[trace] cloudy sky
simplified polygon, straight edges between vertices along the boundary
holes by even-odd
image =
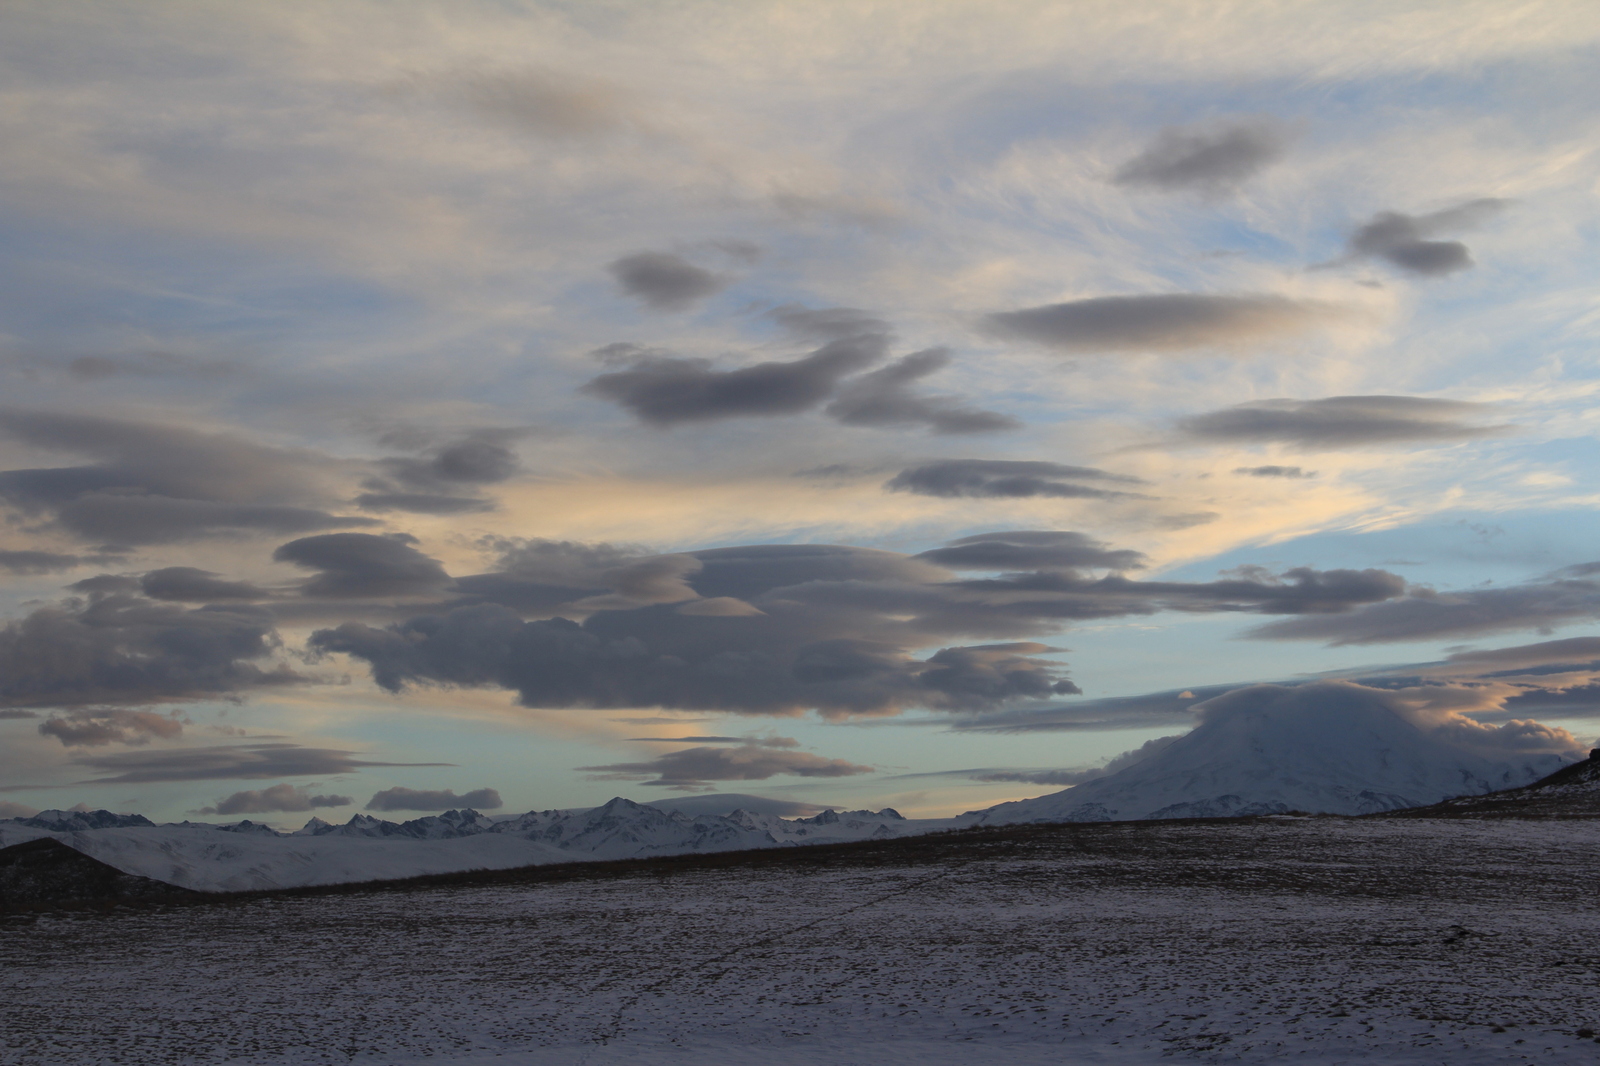
[[[1193,703],[1246,682],[1350,678],[1488,747],[1586,746],[1600,728],[1600,495],[1596,491],[1600,243],[1600,13],[1591,2],[932,2],[337,1],[315,4],[12,2],[0,42],[0,496],[6,627],[0,637],[0,815],[83,803],[160,817],[248,815],[276,822],[470,804],[505,812],[724,791],[937,816],[1039,793],[1194,722]]]

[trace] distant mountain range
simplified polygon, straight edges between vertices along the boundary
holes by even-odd
[[[340,826],[315,818],[289,834],[249,820],[224,826],[187,822],[157,826],[142,815],[50,810],[33,817],[0,822],[0,848],[49,836],[125,874],[199,891],[254,890],[389,879],[468,870],[884,839],[986,825],[1271,815],[1295,812],[1355,815],[1409,810],[1418,816],[1600,814],[1600,767],[1575,752],[1495,750],[1507,735],[1469,723],[1430,728],[1358,685],[1320,684],[1295,688],[1256,686],[1207,703],[1200,725],[1114,773],[1050,795],[1002,804],[951,819],[908,820],[894,810],[823,812],[801,819],[728,807],[727,803],[760,798],[726,795],[689,805],[728,813],[686,812],[670,801],[644,805],[619,797],[597,808],[541,811],[493,818],[467,808],[397,823],[359,813]]]

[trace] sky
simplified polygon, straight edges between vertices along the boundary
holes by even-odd
[[[13,0],[0,44],[0,558],[0,817],[84,804],[168,820],[249,817],[278,824],[470,805],[494,814],[726,792],[935,818],[1054,790],[1195,724],[1195,704],[1246,683],[1344,679],[1487,751],[1583,751],[1600,731],[1599,364],[1600,308],[1600,13],[1591,2],[1031,2],[340,0],[315,5]]]

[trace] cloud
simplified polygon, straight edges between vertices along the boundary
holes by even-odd
[[[1357,447],[1401,443],[1440,443],[1470,440],[1505,434],[1509,426],[1472,423],[1492,410],[1487,404],[1403,396],[1376,395],[1372,396],[1337,396],[1314,400],[1271,399],[1243,404],[1184,419],[1178,424],[1181,434],[1193,441],[1243,443],[1288,443],[1312,449]]]
[[[362,493],[355,498],[356,505],[364,510],[378,512],[398,511],[434,515],[444,515],[487,512],[495,509],[494,502],[480,498],[418,493]]]
[[[154,703],[229,696],[260,688],[292,684],[305,680],[283,666],[265,664],[278,642],[272,618],[260,608],[240,605],[186,609],[118,592],[60,606],[43,607],[0,628],[0,706],[81,707]]]
[[[1284,156],[1289,138],[1280,124],[1263,118],[1214,123],[1190,127],[1170,127],[1161,131],[1151,145],[1117,170],[1112,180],[1115,184],[1152,187],[1164,190],[1194,189],[1213,194],[1230,191]]]
[[[1334,614],[1402,596],[1408,587],[1402,577],[1380,569],[1319,571],[1306,567],[1291,568],[1278,575],[1259,567],[1240,567],[1223,580],[1199,583],[1130,580],[1115,573],[1093,580],[1070,570],[1009,573],[998,578],[965,580],[953,586],[986,598],[993,607],[1009,604],[1037,615],[1084,618],[1156,613],[1165,609],[1192,613],[1243,612],[1270,614]]]
[[[95,542],[122,544],[157,544],[223,534],[262,532],[283,534],[374,524],[372,519],[333,515],[313,505],[323,496],[321,481],[330,462],[324,457],[254,444],[229,436],[101,417],[0,407],[0,433],[35,447],[98,458],[94,465],[0,471],[0,497],[26,515],[49,514],[64,529]]]
[[[38,713],[19,709],[8,708],[4,709],[0,709],[0,720],[13,720],[34,719],[38,717]]]
[[[373,464],[379,472],[362,483],[368,491],[356,497],[355,503],[366,511],[400,511],[430,514],[451,514],[493,511],[493,502],[479,497],[458,495],[464,489],[504,482],[520,471],[518,456],[508,445],[522,431],[501,429],[479,431],[462,439],[437,445],[419,456],[398,456],[379,459]]]
[[[1039,461],[953,459],[936,461],[903,470],[884,485],[884,489],[945,498],[1143,498],[1139,494],[1080,484],[1085,481],[1139,484],[1139,479],[1109,473],[1096,469]]]
[[[403,535],[382,536],[357,533],[337,533],[308,537],[287,543],[274,550],[273,559],[321,572],[301,585],[302,595],[329,598],[402,597],[436,595],[453,587],[453,581],[437,561],[412,548]]]
[[[67,364],[67,371],[74,378],[87,381],[94,381],[117,376],[214,378],[232,375],[239,370],[239,365],[222,360],[203,360],[163,351],[149,351],[126,357],[112,357],[97,355],[87,355],[74,358]]]
[[[914,557],[951,569],[962,570],[1109,569],[1117,571],[1144,568],[1145,555],[1126,549],[1110,549],[1104,544],[1081,533],[1065,531],[1003,531],[970,535],[950,542],[947,546],[923,552]]]
[[[770,309],[765,315],[796,336],[819,341],[830,341],[865,335],[887,334],[892,331],[886,321],[862,309],[842,307],[811,309],[798,304],[786,304]]]
[[[476,597],[384,627],[353,620],[314,632],[307,645],[312,654],[344,653],[367,663],[378,685],[396,693],[411,686],[490,687],[514,690],[525,706],[611,709],[646,707],[785,716],[813,709],[829,717],[894,714],[912,707],[970,713],[1077,691],[1048,646],[1025,638],[1056,631],[1078,620],[1155,614],[1162,611],[1286,614],[1339,612],[1405,594],[1405,580],[1382,570],[1244,569],[1204,583],[1131,581],[1119,573],[1142,565],[1144,556],[1067,530],[981,533],[915,556],[839,545],[753,545],[645,557],[599,573],[586,553],[551,545],[542,566],[564,559],[614,591],[576,599],[567,586],[538,584],[548,602],[541,618],[493,598],[532,602],[525,585],[491,574],[458,581]],[[957,579],[951,570],[1000,570],[994,578]],[[559,615],[590,612],[580,621]]]
[[[698,747],[668,753],[648,761],[581,767],[576,769],[616,777],[639,778],[654,776],[654,780],[644,780],[645,785],[679,788],[694,788],[712,781],[763,780],[779,775],[811,777],[840,777],[872,772],[872,767],[795,751],[783,751],[752,744],[737,748]]]
[[[350,805],[355,801],[350,797],[335,795],[313,795],[308,790],[283,783],[261,790],[250,790],[235,792],[213,806],[201,808],[196,813],[204,815],[226,815],[283,812],[303,812],[316,809]]]
[[[828,631],[854,633],[858,625],[827,626],[824,615],[800,605],[763,604],[761,614],[734,618],[679,614],[668,605],[597,613],[581,624],[562,618],[524,622],[515,612],[493,605],[467,607],[381,629],[354,622],[315,632],[308,643],[314,651],[343,653],[368,661],[378,685],[395,692],[414,684],[513,688],[527,707],[620,708],[647,706],[782,715],[816,709],[829,716],[895,713],[911,706],[978,706],[1076,689],[1059,675],[1059,664],[1031,657],[1050,648],[1029,643],[946,648],[921,661],[899,646],[864,636],[838,636]]]
[[[967,406],[950,396],[920,396],[908,390],[911,384],[948,366],[951,360],[947,349],[930,349],[908,355],[888,366],[849,380],[842,386],[836,399],[825,408],[825,414],[846,425],[869,426],[925,425],[934,432],[950,434],[983,433],[1019,428],[1022,423],[1008,416]]]
[[[618,259],[610,263],[607,268],[624,292],[658,311],[681,311],[718,292],[729,283],[729,279],[698,266],[675,254],[653,251],[642,251]]]
[[[751,745],[778,748],[794,748],[799,746],[799,742],[793,738],[779,737],[758,738],[701,735],[678,737],[647,737],[625,738],[631,741],[661,743],[695,743],[699,744],[720,743]]]
[[[38,814],[40,809],[11,801],[0,800],[0,819],[23,818],[29,818]]]
[[[394,810],[425,811],[442,810],[454,808],[497,809],[504,805],[498,790],[489,787],[470,791],[458,796],[452,790],[416,790],[397,786],[375,793],[366,806],[366,810]]]
[[[143,745],[154,739],[172,739],[182,735],[183,723],[174,712],[164,715],[152,712],[121,709],[96,708],[71,711],[51,716],[39,724],[38,730],[42,735],[55,737],[65,746],[102,746],[113,742],[132,745]]]
[[[642,107],[636,96],[620,86],[596,78],[552,70],[524,69],[445,74],[417,82],[419,87],[430,87],[474,112],[515,131],[552,139],[583,139],[645,128]]]
[[[1024,734],[1038,732],[1089,731],[1189,727],[1195,723],[1191,709],[1195,704],[1241,686],[1233,684],[1169,691],[1126,697],[1105,698],[1042,706],[1007,708],[981,714],[952,716],[944,721],[949,730],[958,733]]]
[[[15,574],[33,576],[54,573],[75,568],[91,561],[81,556],[29,550],[0,550],[0,568]]]
[[[157,600],[210,603],[231,600],[255,601],[272,597],[270,592],[250,583],[229,581],[212,572],[190,567],[171,567],[147,572],[140,578],[139,587],[145,596]]]
[[[866,335],[832,341],[803,358],[790,362],[768,362],[730,371],[713,370],[709,361],[644,354],[634,357],[629,369],[601,375],[583,386],[581,391],[618,403],[646,424],[667,427],[682,423],[728,418],[795,414],[820,406],[834,391],[840,379],[884,358],[889,340],[886,335]]]
[[[305,747],[290,743],[255,744],[133,751],[75,758],[75,762],[103,775],[85,783],[142,783],[199,780],[258,779],[293,776],[328,776],[354,772],[367,767],[408,767],[453,765],[448,763],[398,763],[353,759],[357,753],[343,750]]]
[[[1181,738],[1183,733],[1151,739],[1136,749],[1118,754],[1099,767],[1034,771],[1012,770],[988,770],[967,772],[972,780],[987,782],[1013,782],[1060,786],[1072,786],[1112,774],[1151,757]]]
[[[1234,468],[1233,473],[1242,476],[1299,479],[1310,479],[1318,476],[1314,470],[1309,472],[1298,466],[1262,465],[1264,466]]]
[[[612,592],[608,594],[576,601],[574,607],[591,610],[628,609],[650,604],[679,603],[696,599],[699,595],[686,580],[702,568],[700,560],[688,554],[670,554],[645,557],[600,572],[597,576]]]
[[[1339,617],[1289,619],[1258,627],[1247,634],[1256,639],[1320,640],[1332,646],[1341,646],[1466,637],[1520,629],[1540,629],[1600,617],[1600,583],[1583,579],[1560,579],[1505,587],[1442,592],[1420,587],[1389,603],[1376,603]]]
[[[1293,729],[1296,719],[1333,712],[1353,716],[1364,705],[1386,707],[1431,737],[1490,757],[1535,754],[1577,754],[1584,749],[1568,731],[1536,722],[1519,720],[1499,724],[1479,723],[1462,711],[1479,709],[1484,701],[1477,692],[1444,688],[1376,688],[1345,681],[1323,680],[1295,686],[1263,684],[1238,688],[1208,700],[1194,708],[1202,725],[1212,726],[1238,719],[1274,719]]]
[[[1474,266],[1468,247],[1459,241],[1441,241],[1426,239],[1438,234],[1473,227],[1503,210],[1510,201],[1486,198],[1472,201],[1431,214],[1414,216],[1393,212],[1381,212],[1357,229],[1349,240],[1348,258],[1378,257],[1407,272],[1429,276],[1441,276]]]
[[[1125,296],[1104,296],[987,315],[982,322],[988,331],[1001,337],[1036,343],[1065,352],[1086,354],[1123,351],[1167,352],[1201,348],[1233,347],[1286,338],[1345,316],[1345,312],[1331,305],[1270,294],[1219,295],[1175,293]]]

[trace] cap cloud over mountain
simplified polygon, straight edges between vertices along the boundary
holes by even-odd
[[[1097,821],[1266,814],[1290,812],[1360,814],[1425,805],[1458,795],[1483,793],[1528,784],[1583,756],[1580,744],[1567,732],[1517,720],[1495,728],[1454,713],[1417,709],[1392,692],[1341,682],[1321,682],[1295,687],[1260,685],[1236,689],[1193,706],[1200,720],[1195,729],[1112,774],[1036,799],[1007,803],[971,816],[979,824],[1051,821]]]

